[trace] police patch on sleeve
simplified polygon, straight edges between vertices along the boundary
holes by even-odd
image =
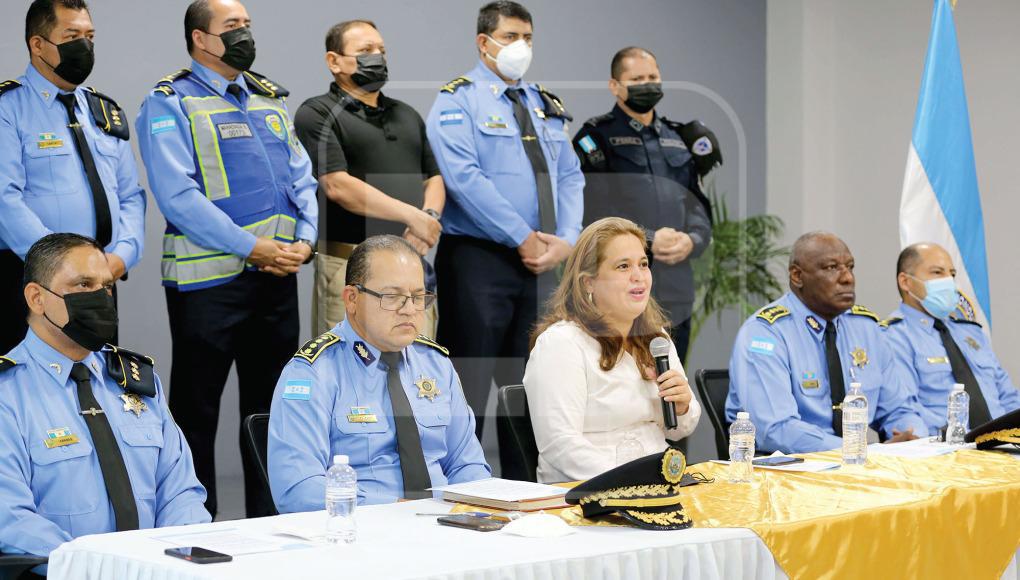
[[[774,355],[775,343],[772,339],[765,337],[753,337],[749,346],[749,351],[756,354],[771,356]]]
[[[464,111],[460,109],[450,109],[448,110],[444,110],[440,112],[439,120],[441,126],[452,125],[459,125],[463,123],[464,117]]]
[[[154,135],[169,131],[172,131],[176,129],[176,119],[172,116],[162,116],[153,118],[150,123],[150,131],[152,135]]]
[[[286,382],[282,398],[288,400],[293,400],[308,401],[311,397],[311,380],[303,379],[293,379]]]
[[[584,153],[589,154],[596,150],[597,146],[596,144],[590,135],[587,135],[581,139],[580,139],[578,143]]]
[[[711,141],[708,136],[702,136],[695,141],[692,147],[693,153],[700,156],[703,156],[711,154],[713,150],[713,146]]]

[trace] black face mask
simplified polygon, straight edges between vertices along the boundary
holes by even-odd
[[[628,97],[624,102],[630,109],[637,113],[642,114],[650,112],[663,97],[662,84],[657,82],[649,82],[645,83],[627,86]]]
[[[42,61],[52,68],[55,74],[69,83],[77,86],[84,82],[93,69],[95,59],[94,52],[94,43],[89,39],[84,37],[59,44],[55,44],[45,38],[43,39],[57,47],[60,61],[56,68],[44,60]]]
[[[239,71],[248,71],[256,59],[255,42],[251,33],[250,27],[244,26],[218,35],[207,32],[206,33],[220,38],[225,48],[224,54],[218,57],[223,63]]]
[[[367,92],[377,92],[382,88],[388,79],[388,70],[385,55],[379,53],[375,54],[361,54],[356,56],[357,66],[356,72],[351,75],[351,80],[361,88]]]
[[[64,300],[68,316],[68,322],[61,329],[66,336],[87,350],[94,352],[101,350],[104,345],[114,340],[118,326],[118,316],[113,296],[104,288],[91,292],[66,293],[62,296],[43,286],[48,291]],[[44,313],[45,318],[57,327],[54,322]]]

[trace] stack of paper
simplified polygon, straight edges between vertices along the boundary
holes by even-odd
[[[442,492],[442,498],[447,501],[467,504],[509,511],[533,511],[567,506],[564,497],[567,490],[560,487],[530,482],[490,478],[471,482],[433,487],[432,490]]]

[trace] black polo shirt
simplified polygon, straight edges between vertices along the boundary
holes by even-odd
[[[332,83],[329,92],[306,100],[295,113],[296,133],[309,154],[316,178],[330,173],[343,171],[374,186],[386,194],[418,208],[422,207],[424,199],[423,181],[440,173],[427,140],[424,123],[420,115],[408,104],[379,94],[378,107],[371,107],[344,92],[336,83]],[[319,239],[357,244],[372,235],[387,234],[402,235],[406,228],[404,223],[368,218],[350,212],[338,204],[330,202],[321,186],[318,193],[320,204]]]

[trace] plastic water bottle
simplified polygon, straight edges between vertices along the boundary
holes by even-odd
[[[965,436],[968,431],[969,415],[969,394],[965,392],[963,384],[956,383],[948,399],[947,410],[947,419],[946,442],[952,445],[963,445]]]
[[[730,436],[729,443],[730,477],[729,481],[733,483],[750,483],[752,479],[752,462],[755,452],[755,427],[751,420],[748,412],[741,411],[737,413],[737,420],[730,425],[729,432]]]
[[[325,507],[327,512],[327,541],[331,543],[353,543],[356,538],[356,524],[354,518],[354,513],[357,503],[357,473],[349,464],[348,455],[334,455],[333,464],[326,473]]]
[[[853,382],[841,405],[843,431],[842,444],[842,460],[845,465],[862,465],[866,463],[867,459],[868,407],[868,401],[862,390],[860,383]]]
[[[645,455],[643,447],[634,433],[628,432],[620,443],[616,446],[616,460],[618,466],[640,458]]]

